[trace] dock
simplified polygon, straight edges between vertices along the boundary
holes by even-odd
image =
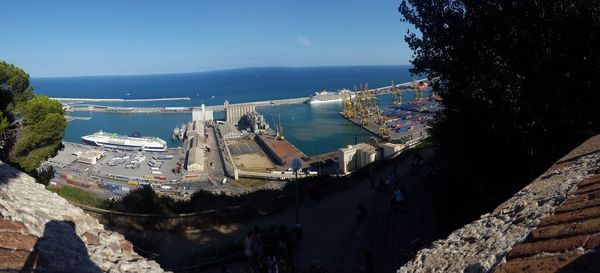
[[[68,115],[66,116],[65,117],[68,123],[69,122],[70,122],[74,120],[89,120],[93,118],[89,117],[73,116]]]
[[[160,101],[191,100],[189,97],[184,97],[180,98],[166,98],[144,99],[111,99],[107,98],[103,99],[79,98],[52,98],[68,104],[68,111],[104,112],[113,113],[148,114],[148,113],[167,114],[176,114],[191,113],[195,110],[200,110],[200,107],[117,107],[93,104],[74,104],[78,102],[137,102]],[[228,104],[231,106],[246,106],[250,105],[260,107],[284,105],[306,103],[311,97],[301,97],[295,98],[257,101],[253,102],[247,102]],[[393,85],[383,87],[370,89],[366,91],[357,91],[360,92],[368,92],[377,95],[381,95],[391,93]],[[411,90],[413,86],[413,81],[394,85],[400,91],[404,91]],[[224,105],[209,105],[204,108],[210,111],[219,112],[224,111]],[[426,79],[420,79],[415,82],[428,80]]]

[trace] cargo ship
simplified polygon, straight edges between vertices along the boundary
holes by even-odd
[[[325,90],[323,90],[319,92],[315,92],[315,94],[311,96],[307,103],[310,104],[333,103],[334,102],[342,102],[343,96],[346,94],[350,94],[351,97],[354,97],[354,93],[351,91],[347,89],[343,89],[336,92],[329,92]]]
[[[83,136],[82,139],[83,143],[108,148],[127,150],[140,150],[152,152],[164,152],[167,147],[167,143],[162,139],[155,137],[143,137],[138,133],[127,136],[99,131],[91,135]]]

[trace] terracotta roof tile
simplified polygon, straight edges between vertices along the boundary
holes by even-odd
[[[600,235],[596,235],[591,237],[590,238],[586,244],[585,247],[587,249],[600,249]]]
[[[23,223],[15,221],[0,219],[0,232],[8,232],[21,233],[25,233],[28,231],[27,230]]]
[[[572,261],[567,265],[562,268],[556,272],[563,273],[596,273],[600,272],[600,252],[591,252],[584,255]]]
[[[556,210],[557,213],[567,212],[570,211],[582,209],[591,207],[600,206],[600,198],[593,198],[595,199],[581,201],[581,202],[570,203],[568,204],[564,204],[558,207]]]
[[[5,233],[0,233],[0,248],[16,250],[32,250],[35,245],[37,241],[37,237],[30,235],[25,235],[18,233],[7,232]]]
[[[585,194],[593,192],[600,191],[600,181],[597,182],[592,184],[588,184],[588,185],[584,187],[578,186],[578,189],[573,193],[577,195]]]
[[[22,250],[12,250],[4,249],[0,248],[0,271],[7,270],[16,270],[14,269],[20,270],[26,262],[30,254],[30,252]]]
[[[575,260],[580,256],[577,254],[567,254],[565,255],[551,255],[547,256],[535,257],[516,259],[510,260],[503,264],[498,267],[494,272],[496,273],[550,273],[554,272]]]
[[[545,226],[571,222],[578,221],[586,219],[595,218],[600,218],[600,207],[591,207],[589,208],[561,213],[543,218],[538,226],[542,227]]]
[[[579,187],[584,187],[595,184],[600,182],[600,174],[598,174],[593,176],[578,184]]]
[[[564,237],[581,234],[588,234],[598,232],[600,232],[600,218],[591,219],[579,222],[559,225],[554,225],[550,226],[540,227],[536,229],[531,232],[531,240],[540,240],[544,239]]]
[[[574,249],[579,247],[583,247],[587,242],[590,237],[589,235],[578,235],[576,236],[568,237],[560,239],[552,239],[534,242],[532,243],[524,243],[516,245],[509,253],[507,258],[510,259],[529,256],[532,256],[539,253],[548,252],[558,252],[566,250]]]

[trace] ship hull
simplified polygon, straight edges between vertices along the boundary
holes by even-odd
[[[141,150],[151,152],[164,152],[166,149],[166,143],[160,139],[160,143],[152,142],[145,139],[137,139],[129,137],[100,137],[91,135],[82,137],[82,142],[85,144],[97,146],[105,148],[117,149],[124,150]]]
[[[317,104],[334,103],[338,103],[342,102],[342,99],[340,98],[341,99],[324,100],[314,99],[316,100],[308,100],[307,103],[310,104]]]

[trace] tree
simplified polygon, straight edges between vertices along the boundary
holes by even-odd
[[[34,98],[27,100],[24,104],[22,111],[23,111],[23,115],[28,123],[37,123],[43,120],[47,115],[52,114],[63,114],[62,105],[58,101],[50,99],[46,96],[35,96]]]
[[[409,33],[405,38],[414,53],[412,73],[423,73],[440,78],[433,88],[443,97],[445,109],[438,117],[432,131],[434,143],[439,145],[443,171],[448,179],[446,189],[454,204],[445,206],[451,213],[464,212],[463,219],[475,217],[495,206],[542,172],[563,155],[589,137],[600,132],[600,29],[600,1],[571,1],[563,0],[531,1],[403,0],[399,9],[405,20],[415,26],[419,33]]]
[[[8,127],[9,123],[8,124],[8,119],[5,117],[4,116],[2,112],[0,110],[0,138],[1,138],[4,132]]]
[[[45,96],[36,96],[32,88],[29,84],[29,76],[21,69],[13,65],[0,61],[0,136],[5,143],[1,155],[3,160],[7,160],[31,174],[35,175],[34,171],[42,161],[55,154],[60,147],[66,125],[66,120],[63,115],[62,105],[58,101],[52,100]],[[25,127],[18,127],[13,129],[9,137],[2,133],[8,128],[8,124],[21,116],[25,119]]]

